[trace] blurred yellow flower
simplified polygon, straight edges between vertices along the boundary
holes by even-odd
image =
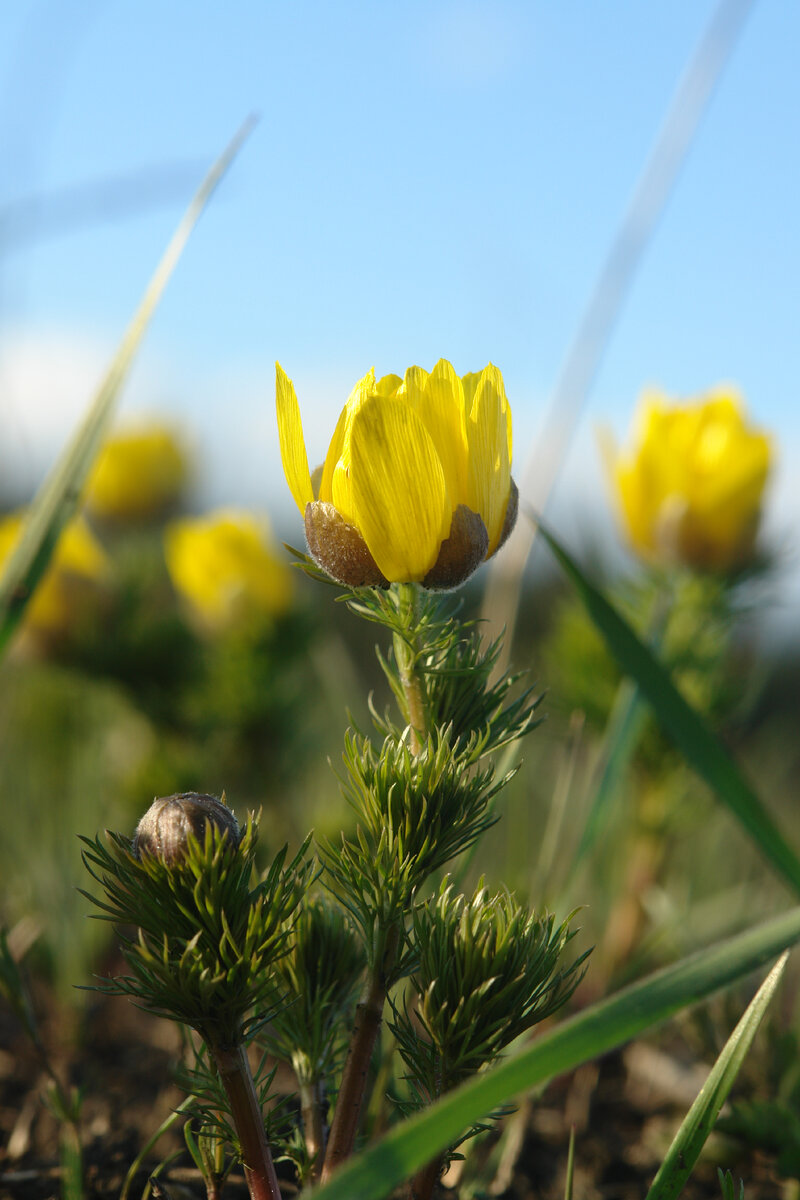
[[[109,577],[109,565],[105,554],[83,518],[75,518],[66,526],[57,544],[49,565],[41,579],[25,611],[24,624],[28,630],[45,635],[59,635],[68,631],[73,622],[75,614],[85,596],[87,584],[93,586]],[[0,571],[17,543],[25,521],[25,513],[17,512],[0,519]]]
[[[625,525],[632,548],[648,560],[722,571],[744,564],[752,554],[760,519],[762,496],[770,468],[772,454],[770,437],[746,424],[744,405],[739,395],[731,388],[720,388],[684,404],[674,404],[656,391],[643,394],[635,418],[632,449],[616,456],[611,467]]]
[[[135,520],[148,519],[158,515],[175,503],[182,491],[188,476],[186,454],[176,434],[165,426],[155,424],[118,433],[107,440],[99,454],[90,474],[86,491],[86,502],[91,511],[99,517],[114,520]]]
[[[213,630],[228,629],[237,624],[248,624],[279,616],[289,608],[292,595],[291,569],[275,551],[267,522],[248,512],[230,509],[217,511],[200,518],[175,521],[165,529],[164,539],[166,563],[175,589],[186,601],[204,626]]]
[[[291,381],[278,364],[276,398],[281,455],[287,482],[305,522],[306,537],[311,555],[332,577],[349,586],[421,581],[426,587],[449,588],[463,582],[485,558],[495,553],[514,525],[518,496],[510,474],[512,440],[510,411],[500,371],[490,364],[481,372],[458,377],[450,363],[441,359],[430,374],[417,366],[408,369],[403,380],[393,374],[377,380],[373,369],[356,384],[340,415],[323,466],[310,476],[298,401]]]

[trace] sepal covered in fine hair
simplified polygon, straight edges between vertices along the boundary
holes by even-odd
[[[133,852],[138,859],[144,854],[154,855],[168,865],[178,862],[187,854],[189,836],[203,841],[208,823],[226,834],[232,847],[237,847],[241,839],[241,832],[234,814],[225,802],[224,793],[222,799],[206,794],[188,792],[157,798],[139,821],[133,840]]]
[[[387,588],[390,584],[375,561],[360,531],[346,520],[330,501],[313,500],[306,505],[304,521],[308,550],[315,564],[330,578],[346,587],[357,588],[370,587]],[[469,578],[486,558],[489,550],[489,534],[481,516],[464,504],[459,504],[453,513],[447,537],[442,541],[435,561],[421,580],[422,588],[434,591],[445,591],[457,588]],[[495,552],[507,539],[515,524],[518,511],[518,491],[512,478],[503,525]]]

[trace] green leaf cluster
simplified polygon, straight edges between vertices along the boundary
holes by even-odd
[[[250,818],[237,848],[209,822],[203,841],[189,835],[186,855],[179,863],[168,865],[154,855],[135,856],[128,838],[109,832],[106,841],[85,839],[84,863],[103,889],[104,899],[83,893],[102,910],[101,918],[122,926],[139,926],[136,937],[123,936],[123,953],[132,974],[108,981],[102,990],[129,996],[150,1010],[192,1026],[211,1044],[232,1044],[254,1032],[274,996],[270,968],[286,952],[289,936],[287,922],[308,886],[313,864],[305,859],[308,839],[288,865],[285,846],[262,877],[253,881],[257,828]]]
[[[571,916],[558,926],[551,914],[537,915],[519,904],[506,890],[492,896],[481,882],[471,898],[456,894],[445,880],[436,896],[413,911],[413,934],[420,958],[410,981],[412,1005],[407,994],[402,1010],[396,1007],[392,1025],[418,1107],[423,1107],[495,1060],[521,1033],[556,1012],[569,998],[582,977],[581,966],[588,952],[568,965],[562,963],[563,954],[575,931],[570,929]]]
[[[328,885],[365,934],[370,969],[379,964],[386,948],[386,931],[393,926],[402,943],[411,900],[431,875],[474,844],[497,819],[492,802],[515,772],[496,777],[490,754],[534,728],[536,701],[514,675],[493,679],[501,642],[483,645],[478,624],[457,622],[453,602],[407,584],[387,589],[361,589],[344,597],[353,611],[389,630],[394,642],[387,657],[377,652],[405,723],[399,727],[389,713],[372,715],[383,740],[378,746],[361,733],[349,730],[345,738],[343,792],[358,817],[353,835],[343,834],[339,845],[326,845],[323,853]],[[414,956],[400,947],[395,971],[387,973],[387,987],[407,972]]]
[[[276,991],[273,1018],[265,1033],[267,1044],[279,1058],[291,1062],[300,1085],[313,1083],[330,1072],[342,1051],[342,1029],[355,1003],[356,992],[363,976],[366,960],[363,946],[345,913],[321,897],[315,896],[305,901],[292,925],[287,952],[276,964],[274,976]]]

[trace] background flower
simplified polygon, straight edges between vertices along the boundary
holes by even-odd
[[[229,628],[238,623],[268,620],[284,613],[292,601],[292,582],[290,568],[275,551],[268,523],[246,511],[228,509],[220,510],[203,517],[172,522],[165,531],[164,539],[166,562],[175,589],[188,603],[203,625],[216,629]]]
[[[75,518],[64,530],[58,542],[50,564],[25,611],[24,621],[27,629],[45,635],[60,635],[68,631],[88,594],[109,575],[109,564],[104,552],[83,519]],[[25,518],[24,511],[5,516],[0,522],[0,571],[15,546],[21,533]]]
[[[94,466],[87,485],[86,502],[91,511],[99,517],[122,521],[149,519],[162,513],[179,499],[187,481],[188,467],[185,450],[175,432],[165,426],[155,424],[115,434],[105,444]]]
[[[643,394],[635,418],[632,448],[616,456],[610,467],[625,528],[633,548],[644,558],[662,562],[680,562],[690,566],[723,571],[742,565],[751,557],[761,515],[762,498],[773,456],[769,437],[746,423],[743,401],[733,389],[720,388],[684,404],[674,404],[657,391]]]

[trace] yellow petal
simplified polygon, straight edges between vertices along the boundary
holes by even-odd
[[[285,476],[294,499],[301,513],[305,512],[306,505],[314,499],[298,401],[293,384],[280,365],[276,362],[276,404],[280,449]]]
[[[375,387],[375,394],[388,397],[393,396],[402,385],[402,381],[400,377],[394,374],[389,374],[379,379]]]
[[[416,401],[416,410],[432,439],[442,465],[451,502],[454,506],[467,502],[468,474],[468,460],[466,416],[462,383],[450,363],[442,358],[436,365],[426,381],[423,394]]]
[[[470,412],[478,388],[485,377],[490,376],[501,398],[501,407],[505,415],[507,431],[509,465],[512,461],[512,423],[511,410],[506,396],[504,384],[500,370],[490,363],[483,371],[475,373],[469,373],[462,378],[466,413]]]
[[[339,500],[345,506],[339,510],[349,520],[347,515],[352,507],[349,497],[349,451],[346,434],[353,417],[361,405],[375,390],[375,373],[373,367],[356,384],[352,390],[339,417],[325,460],[319,491],[318,499],[324,502],[332,502],[339,508],[334,499],[334,488],[333,484],[334,472],[339,476]],[[343,489],[347,489],[347,496],[344,495]]]
[[[353,418],[349,433],[352,492],[355,522],[379,568],[390,582],[422,580],[436,560],[442,543],[448,534],[453,510],[447,491],[443,471],[433,442],[422,423],[408,404],[396,399],[373,398],[366,401]]]
[[[467,432],[469,451],[468,487],[467,505],[481,516],[489,534],[488,556],[494,553],[500,538],[510,491],[510,470],[508,425],[503,406],[504,394],[498,385],[497,369],[489,366],[482,372],[475,391],[467,424]]]
[[[412,407],[417,408],[423,395],[428,376],[428,372],[418,366],[412,366],[406,370],[403,382],[398,391],[398,398],[405,397]]]

